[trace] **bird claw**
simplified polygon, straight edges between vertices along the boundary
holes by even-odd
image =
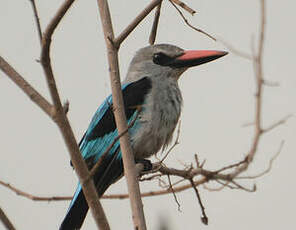
[[[143,166],[143,170],[142,170],[143,172],[150,171],[152,170],[153,166],[150,160],[144,159],[135,159],[135,163],[138,164],[142,164]]]

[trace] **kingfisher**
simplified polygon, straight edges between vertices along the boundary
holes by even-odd
[[[141,162],[149,162],[148,158],[155,154],[161,149],[165,149],[170,143],[181,113],[182,105],[182,97],[178,83],[179,78],[188,68],[206,63],[214,60],[226,55],[226,51],[204,50],[184,50],[176,46],[168,44],[158,44],[145,47],[137,51],[130,64],[126,77],[122,83],[122,91],[124,103],[124,108],[129,129],[130,142],[136,163]],[[99,159],[102,161],[93,178],[99,197],[101,197],[110,185],[114,183],[124,175],[123,164],[119,141],[117,140],[111,149],[105,154],[104,154],[108,148],[114,141],[118,135],[112,105],[112,94],[98,107],[88,127],[79,144],[80,151],[89,169],[93,167]],[[60,230],[69,230],[80,229],[87,214],[89,208],[79,182],[76,190],[65,217],[60,227]]]

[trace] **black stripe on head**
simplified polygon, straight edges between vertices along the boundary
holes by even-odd
[[[151,80],[147,77],[143,78],[130,84],[124,88],[123,93],[124,107],[126,115],[127,120],[129,120],[137,109],[136,106],[142,105],[144,103],[145,97],[150,90],[152,86]],[[91,140],[102,137],[106,134],[110,133],[115,131],[116,127],[115,119],[113,111],[113,105],[111,104],[101,119],[96,125],[91,132],[86,138],[89,140]]]

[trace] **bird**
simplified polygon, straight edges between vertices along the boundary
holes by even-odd
[[[185,71],[191,67],[200,65],[217,59],[226,55],[226,51],[206,50],[185,50],[174,45],[168,44],[156,44],[142,48],[138,50],[130,63],[126,77],[122,83],[122,92],[124,104],[124,109],[129,127],[129,133],[130,141],[134,157],[136,163],[140,162],[149,168],[149,157],[161,150],[166,148],[170,143],[181,113],[182,105],[182,97],[178,82],[179,78]],[[101,163],[93,178],[99,197],[101,197],[110,185],[114,183],[123,176],[124,171],[119,141],[115,139],[118,135],[113,111],[112,96],[111,94],[98,108],[79,144],[80,151],[89,169],[93,168],[100,158]],[[89,208],[80,183],[78,185],[65,217],[60,227],[60,230],[67,230],[80,229],[87,214]],[[104,153],[113,142],[114,146],[104,156]]]

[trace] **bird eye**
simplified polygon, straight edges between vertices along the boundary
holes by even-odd
[[[163,53],[159,52],[160,53],[155,53],[153,56],[153,62],[156,64],[160,64],[161,60],[164,55]]]
[[[162,65],[166,65],[169,60],[170,62],[171,58],[163,53],[159,52],[157,54],[156,52],[153,56],[153,61],[155,64]]]

